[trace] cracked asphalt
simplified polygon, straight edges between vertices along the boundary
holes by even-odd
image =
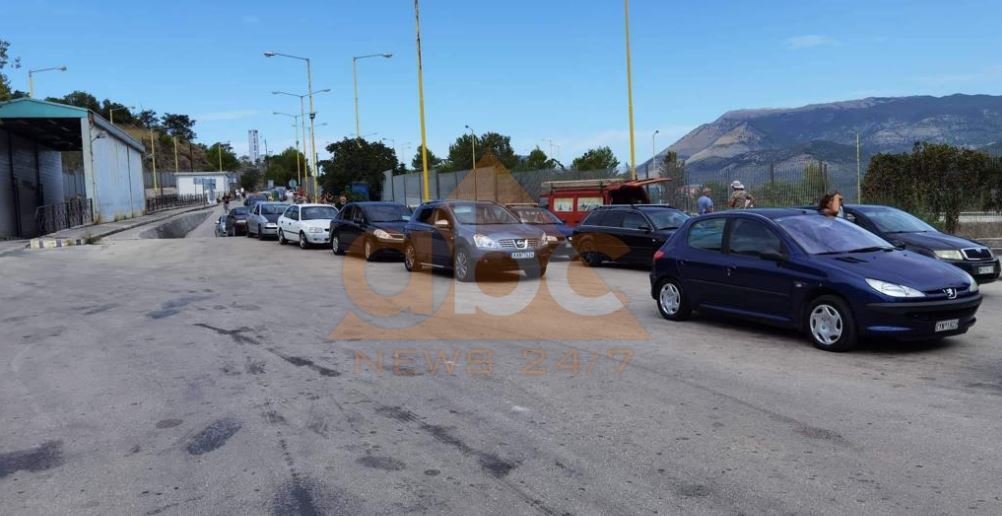
[[[184,239],[139,239],[139,230],[122,233],[92,246],[7,253],[0,261],[0,514],[576,514],[913,514],[1002,514],[1002,409],[1002,284],[986,286],[978,324],[966,335],[926,344],[871,343],[851,354],[823,353],[796,334],[727,320],[702,318],[675,325],[659,318],[644,270],[599,268],[599,277],[628,302],[629,314],[647,335],[641,339],[562,339],[558,329],[576,324],[544,312],[529,314],[546,329],[537,340],[349,340],[330,335],[355,304],[341,284],[342,263],[360,259],[243,238],[213,238],[212,215]],[[387,260],[365,265],[369,281],[395,287],[408,279],[401,263]],[[629,349],[632,358],[625,365],[609,358],[612,349]],[[436,289],[449,288],[448,276],[430,275]],[[608,361],[593,369],[578,367],[597,355]],[[381,355],[387,367],[377,370],[372,364]],[[401,349],[412,359],[392,362]]]

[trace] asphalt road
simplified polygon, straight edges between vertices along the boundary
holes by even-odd
[[[629,304],[615,324],[591,325],[585,316],[536,311],[516,317],[457,316],[412,338],[373,340],[362,323],[339,326],[346,314],[377,311],[379,302],[345,291],[342,274],[360,269],[382,298],[401,292],[409,277],[395,260],[372,263],[247,238],[213,238],[211,217],[185,239],[137,240],[138,231],[125,232],[94,246],[9,253],[0,262],[0,514],[611,514],[736,513],[1002,514],[1002,449],[999,445],[1002,397],[1002,285],[987,286],[978,325],[965,335],[921,346],[874,342],[851,354],[819,352],[797,334],[713,318],[672,324],[659,318],[643,270],[599,268],[600,283],[580,281],[579,291],[598,296],[606,284]],[[449,290],[448,276],[422,275],[436,296]],[[591,273],[575,263],[550,268],[580,279]],[[485,288],[504,294],[513,284],[500,277]],[[425,360],[440,352],[447,358],[432,372]],[[406,326],[414,312],[390,319]],[[381,372],[372,365],[381,351],[385,364]]]

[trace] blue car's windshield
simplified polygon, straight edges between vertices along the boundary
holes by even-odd
[[[474,203],[455,203],[451,205],[452,210],[459,224],[468,224],[472,225],[487,224],[518,224],[519,220],[505,207],[488,203]]]
[[[261,209],[261,213],[265,215],[274,214],[281,214],[288,208],[289,204],[262,204]]]
[[[877,228],[880,232],[887,233],[935,232],[936,229],[918,218],[904,211],[888,207],[868,207],[859,209]]]
[[[895,249],[888,242],[864,229],[844,219],[837,217],[827,217],[819,215],[798,215],[776,219],[777,223],[809,254],[837,254],[855,252],[863,252]]]
[[[381,204],[379,205],[372,205],[364,207],[363,210],[369,221],[373,223],[384,222],[404,222],[409,220],[412,213],[410,209],[404,205],[388,204]]]

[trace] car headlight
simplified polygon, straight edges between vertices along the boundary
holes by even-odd
[[[324,232],[324,229],[320,227],[309,227],[307,232],[314,233],[320,233]]]
[[[378,239],[384,240],[388,240],[391,239],[391,235],[387,232],[381,229],[376,229],[373,233],[374,236]]]
[[[892,297],[905,298],[912,298],[925,297],[924,293],[910,287],[869,278],[865,280],[868,285],[875,290],[881,293]]]
[[[473,238],[475,244],[478,248],[491,249],[497,249],[501,246],[493,239],[485,235],[481,234],[475,234]]]
[[[965,273],[968,277],[969,285],[970,285],[969,290],[971,293],[975,293],[979,291],[979,285],[975,279],[970,274],[966,273]]]
[[[945,260],[963,260],[963,256],[959,250],[935,250],[934,254],[937,258]]]
[[[538,240],[538,245],[539,247],[543,247],[548,246],[551,241],[548,239],[551,238],[547,234],[543,233],[544,234],[541,234]],[[557,241],[554,238],[553,242]]]
[[[546,237],[546,241],[549,243],[555,243],[559,241],[558,237],[551,235],[547,235]]]

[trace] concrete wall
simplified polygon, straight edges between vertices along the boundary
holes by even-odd
[[[142,158],[139,151],[106,133],[90,125],[88,118],[81,119],[84,147],[84,160],[91,159],[90,176],[85,178],[88,196],[94,200],[95,220],[105,222],[138,216],[143,213],[145,206],[142,165]],[[94,138],[103,133],[104,137]]]

